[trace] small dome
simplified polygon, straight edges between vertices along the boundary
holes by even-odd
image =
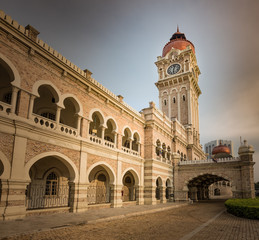
[[[179,32],[179,28],[177,26],[177,32],[173,34],[171,38],[170,37],[170,42],[169,42],[164,46],[162,56],[163,58],[172,48],[172,47],[176,49],[182,50],[186,49],[190,44],[190,46],[194,53],[195,53],[195,48],[193,44],[188,40],[186,38],[184,33]]]
[[[212,151],[212,155],[214,155],[214,158],[224,158],[231,157],[230,153],[230,149],[226,146],[221,144],[221,141],[220,144],[218,146],[214,147]]]

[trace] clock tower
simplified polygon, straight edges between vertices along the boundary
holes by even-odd
[[[187,129],[189,129],[195,137],[195,141],[198,146],[199,142],[199,112],[198,99],[201,92],[198,83],[198,79],[200,72],[197,62],[193,43],[186,39],[185,34],[180,32],[177,26],[177,32],[173,34],[169,42],[164,46],[162,56],[158,57],[155,63],[158,69],[159,78],[156,84],[159,91],[159,109],[166,114],[170,120],[177,121]]]

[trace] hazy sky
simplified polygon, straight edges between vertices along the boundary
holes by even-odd
[[[248,141],[256,149],[255,160],[255,180],[259,182],[259,35],[259,0],[253,0],[192,0],[186,1],[160,0],[45,0],[1,0],[0,9],[24,26],[30,24],[40,31],[40,38],[82,69],[88,69],[92,72],[95,79],[117,95],[121,94],[127,103],[139,111],[148,106],[149,101],[155,101],[158,107],[158,91],[154,84],[158,79],[157,69],[154,63],[159,55],[161,56],[163,48],[175,31],[178,23],[180,29],[195,46],[197,59],[201,72],[199,83],[202,91],[199,101],[201,144],[217,139],[228,139],[234,141],[236,156],[240,136]]]

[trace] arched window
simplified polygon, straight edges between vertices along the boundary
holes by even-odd
[[[157,140],[156,143],[156,155],[159,156],[160,156],[160,152],[161,144],[159,140]]]
[[[183,95],[183,101],[187,100],[186,99],[185,95]]]
[[[53,172],[52,172],[47,176],[46,180],[45,193],[45,195],[52,196],[58,195],[57,194],[58,184],[58,179],[57,175]]]
[[[176,101],[176,98],[174,96],[173,98],[173,102],[175,105]]]
[[[167,104],[167,100],[165,98],[164,103],[165,107]]]
[[[122,138],[122,145],[123,147],[130,148],[131,134],[132,136],[132,134],[129,128],[127,128],[124,130],[124,134]]]
[[[183,161],[183,153],[181,151],[181,161]]]
[[[162,145],[162,157],[165,158],[166,156],[166,146],[164,142]]]

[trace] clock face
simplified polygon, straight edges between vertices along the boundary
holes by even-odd
[[[169,66],[167,70],[167,73],[171,75],[176,74],[178,71],[179,73],[180,67],[180,65],[178,64],[174,64],[170,66]]]

